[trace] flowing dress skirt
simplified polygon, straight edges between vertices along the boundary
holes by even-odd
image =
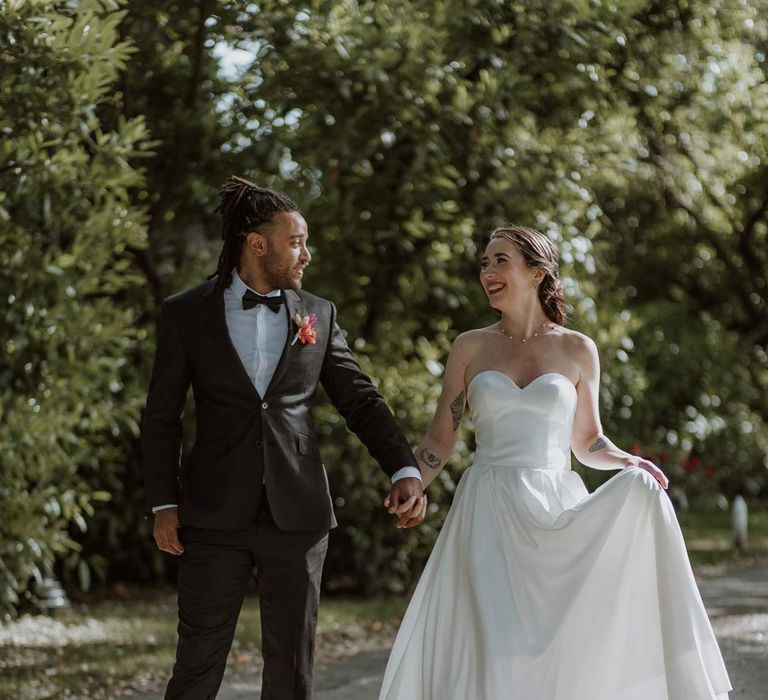
[[[404,617],[387,668],[379,700],[726,700],[731,685],[692,573],[680,528],[668,496],[647,472],[637,467],[621,471],[590,495],[578,474],[570,470],[534,469],[474,463],[461,478],[453,504]]]

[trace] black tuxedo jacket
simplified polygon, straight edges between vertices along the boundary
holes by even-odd
[[[311,413],[317,385],[320,381],[334,405],[388,475],[417,461],[380,394],[359,367],[336,321],[336,309],[331,302],[303,291],[285,290],[289,329],[287,342],[265,395],[260,396],[248,376],[231,341],[225,320],[223,292],[215,292],[213,280],[168,298],[162,306],[156,354],[143,422],[143,459],[147,499],[149,507],[178,502],[180,523],[195,527],[231,530],[244,528],[254,521],[265,489],[276,525],[289,531],[330,529],[336,525],[326,472],[320,454]],[[181,415],[189,385],[193,390],[196,409],[196,441],[185,463],[180,465],[182,437]],[[297,328],[293,318],[297,312],[316,315],[317,343],[303,345],[299,339],[292,344]]]

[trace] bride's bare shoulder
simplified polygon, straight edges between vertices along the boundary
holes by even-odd
[[[559,327],[558,331],[561,335],[563,348],[567,354],[585,362],[590,362],[597,358],[598,353],[596,343],[588,336],[578,331],[563,327]]]
[[[454,339],[452,347],[452,354],[462,356],[467,359],[472,356],[478,351],[482,349],[488,342],[490,337],[498,332],[494,326],[490,326],[485,328],[473,329],[463,332]]]
[[[458,346],[466,348],[476,347],[487,342],[490,337],[498,334],[498,323],[488,327],[468,330],[458,335],[454,340],[454,347]]]

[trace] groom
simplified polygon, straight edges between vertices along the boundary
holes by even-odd
[[[216,698],[248,581],[255,574],[259,591],[262,629],[263,700],[303,700],[311,697],[313,654],[321,575],[330,529],[336,526],[326,473],[318,446],[311,412],[318,381],[346,421],[393,481],[389,509],[410,525],[421,520],[425,503],[416,460],[387,406],[352,354],[337,323],[334,304],[301,290],[303,274],[310,261],[307,225],[294,203],[284,195],[231,176],[220,193],[223,247],[216,273],[207,282],[170,297],[162,306],[156,354],[143,424],[143,457],[147,500],[155,514],[154,537],[159,549],[179,556],[177,657],[165,697],[204,700]],[[196,439],[188,458],[180,468],[181,416],[189,386],[193,388],[196,411]]]

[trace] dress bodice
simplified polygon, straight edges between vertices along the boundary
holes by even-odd
[[[540,375],[523,388],[518,387],[510,377],[496,370],[483,370],[473,377],[468,388],[468,399],[475,428],[477,447],[474,460],[476,464],[495,464],[518,467],[563,470],[570,470],[570,446],[573,420],[577,403],[577,395],[574,384],[562,374],[551,372]]]

